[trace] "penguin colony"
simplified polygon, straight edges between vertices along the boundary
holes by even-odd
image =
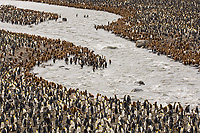
[[[37,11],[26,9],[16,8],[15,6],[9,5],[1,5],[0,8],[0,20],[1,22],[5,22],[14,24],[25,25],[37,24],[48,20],[57,20],[59,18],[58,14],[53,13],[49,13]]]
[[[50,82],[29,72],[33,66],[38,65],[51,59],[52,59],[55,64],[56,59],[64,59],[67,64],[78,64],[82,67],[87,65],[93,67],[93,71],[99,68],[101,69],[107,67],[106,57],[102,56],[96,55],[86,47],[76,46],[72,43],[59,40],[61,39],[49,39],[45,37],[37,36],[27,34],[8,32],[10,31],[0,30],[0,78],[0,130],[2,133],[13,132],[22,133],[31,132],[50,132],[61,133],[104,132],[118,133],[119,132],[139,132],[143,133],[160,132],[178,132],[183,133],[192,132],[196,133],[200,132],[200,123],[199,108],[190,109],[189,105],[183,108],[179,102],[167,105],[167,106],[158,105],[157,102],[151,104],[147,99],[143,102],[137,101],[133,101],[129,95],[120,100],[115,96],[109,98],[98,93],[96,97],[86,91],[88,90],[82,91],[75,89],[67,88],[54,82]],[[160,41],[159,39],[154,41]]]
[[[165,55],[175,61],[179,61],[185,65],[190,65],[194,66],[198,68],[200,64],[200,15],[200,4],[199,0],[147,0],[59,0],[61,1],[53,0],[22,0],[25,1],[31,1],[57,5],[64,6],[74,7],[86,9],[91,9],[105,11],[121,15],[123,17],[114,22],[108,22],[108,25],[95,25],[95,29],[103,29],[111,32],[119,36],[135,42],[135,41],[140,40],[147,40],[150,42],[143,47],[150,50],[154,53],[160,55]]]
[[[130,96],[125,95],[123,100],[118,99],[116,96],[109,98],[98,93],[96,97],[86,91],[88,90],[82,91],[75,89],[67,88],[54,82],[50,82],[29,72],[32,67],[40,64],[51,59],[55,62],[58,59],[65,59],[71,56],[76,57],[78,61],[86,60],[85,64],[92,66],[96,60],[104,60],[105,65],[105,59],[102,59],[101,56],[96,55],[86,47],[76,46],[70,42],[62,41],[58,39],[49,39],[45,37],[37,36],[26,34],[9,32],[4,30],[0,30],[1,39],[0,52],[1,50],[0,61],[0,108],[0,131],[3,133],[13,132],[22,133],[30,132],[45,133],[81,133],[85,132],[98,133],[103,132],[116,133],[139,132],[143,133],[160,132],[178,132],[182,133],[193,132],[200,132],[200,123],[199,108],[190,109],[189,105],[184,108],[178,103],[170,104],[166,106],[158,105],[156,101],[153,105],[147,99],[143,102],[137,101],[138,102],[132,101]]]
[[[80,113],[83,113],[77,111],[78,107],[85,109],[84,112],[86,112],[86,108],[89,104],[85,101],[90,98],[87,97],[87,93],[82,94],[71,89],[67,91],[67,88],[52,82],[48,82],[41,77],[38,77],[28,71],[34,66],[52,59],[55,64],[56,59],[65,60],[66,64],[79,64],[83,69],[83,66],[93,66],[93,71],[97,69],[103,69],[107,67],[106,59],[103,55],[101,56],[94,54],[94,51],[90,51],[87,47],[76,46],[72,43],[56,39],[48,39],[45,37],[37,36],[26,34],[9,32],[4,30],[0,30],[0,70],[0,106],[1,104],[0,113],[0,129],[2,133],[15,131],[20,132],[47,132],[72,131],[73,125],[71,122],[75,121],[72,115],[72,112],[76,112],[77,118],[83,119]],[[79,103],[80,106],[76,107],[75,102]],[[79,95],[81,99],[77,100]],[[83,132],[83,129],[79,130]],[[83,103],[85,104],[83,108]]]

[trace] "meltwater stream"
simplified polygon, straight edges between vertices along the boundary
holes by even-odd
[[[102,30],[95,31],[94,24],[107,24],[108,21],[116,21],[120,16],[109,13],[99,11],[78,9],[58,6],[49,5],[37,3],[6,0],[0,0],[0,4],[11,4],[20,8],[24,8],[57,13],[69,20],[66,22],[62,22],[61,20],[44,22],[37,25],[27,26],[14,25],[5,23],[0,23],[0,28],[3,29],[15,32],[19,32],[45,36],[49,38],[60,38],[60,39],[72,42],[76,45],[86,46],[100,55],[105,55],[107,59],[112,59],[112,65],[109,65],[107,69],[92,71],[92,67],[84,66],[84,70],[79,67],[81,66],[70,65],[66,65],[63,60],[57,60],[55,64],[51,60],[39,67],[35,66],[32,71],[32,73],[38,73],[37,76],[40,76],[47,80],[62,84],[68,88],[78,88],[81,90],[87,90],[94,95],[100,93],[109,97],[115,95],[121,98],[125,95],[131,95],[132,99],[142,101],[146,99],[150,100],[152,102],[156,101],[165,105],[169,103],[180,102],[184,105],[190,104],[192,106],[200,105],[200,81],[199,83],[200,75],[196,69],[189,66],[185,66],[164,56],[158,56],[149,52],[145,49],[136,48],[134,43],[121,38]],[[146,85],[139,86],[136,82],[142,80]],[[84,15],[89,15],[89,18],[84,18]],[[116,49],[110,49],[110,46],[116,47]]]

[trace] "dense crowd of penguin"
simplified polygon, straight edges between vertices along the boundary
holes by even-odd
[[[179,61],[185,65],[191,65],[199,68],[200,62],[200,15],[200,4],[199,0],[193,0],[195,1],[187,0],[58,0],[22,0],[25,1],[31,1],[44,3],[56,5],[74,7],[78,8],[91,9],[105,11],[121,15],[123,17],[114,22],[108,22],[108,25],[95,25],[95,29],[103,29],[111,32],[121,37],[128,39],[132,41],[143,40],[147,40],[150,42],[144,47],[159,55],[165,55],[171,58],[175,61]]]
[[[96,29],[102,28],[122,37],[128,39],[132,41],[143,40],[147,40],[150,42],[144,47],[159,55],[165,55],[171,58],[176,61],[178,61],[186,65],[192,65],[198,67],[200,64],[200,21],[199,17],[200,9],[200,4],[198,1],[176,0],[178,1],[168,0],[170,1],[161,0],[157,1],[153,0],[142,0],[135,8],[135,15],[128,15],[120,19],[116,22],[112,22],[107,25],[96,26]]]
[[[157,132],[178,132],[182,133],[193,132],[200,132],[200,119],[198,106],[192,110],[188,104],[184,109],[179,102],[165,106],[159,105],[156,102],[152,104],[146,100],[143,102],[137,101],[133,101],[129,95],[125,95],[123,100],[118,99],[117,96],[111,97],[109,98],[100,94],[95,97],[95,96],[87,92],[87,90],[83,91],[76,89],[67,88],[54,82],[50,82],[29,72],[30,69],[35,65],[39,65],[43,62],[52,59],[54,63],[58,59],[65,59],[66,63],[68,63],[67,59],[69,56],[71,61],[74,56],[78,61],[86,60],[84,65],[92,66],[96,60],[103,60],[105,65],[106,59],[94,54],[94,52],[85,47],[77,46],[69,42],[58,40],[60,39],[49,39],[45,37],[19,33],[15,33],[3,30],[0,30],[1,39],[0,52],[1,50],[0,60],[1,58],[0,73],[1,77],[0,84],[0,130],[2,133],[15,132],[20,133],[33,132],[44,133],[49,132],[62,133],[103,132],[117,133],[136,132],[146,133]],[[74,59],[72,63],[76,62]]]
[[[0,20],[1,22],[5,22],[14,24],[25,25],[37,24],[48,20],[57,20],[60,16],[58,14],[52,13],[43,12],[31,10],[29,9],[24,9],[18,8],[12,5],[1,5],[0,8]]]
[[[107,62],[105,57],[94,54],[94,51],[90,51],[87,47],[76,46],[72,43],[64,41],[57,39],[48,39],[45,37],[30,35],[29,34],[15,33],[3,30],[0,30],[0,43],[1,41],[0,50],[1,51],[0,58],[0,73],[1,77],[0,86],[1,87],[0,92],[1,111],[0,116],[1,125],[0,125],[2,132],[16,131],[21,132],[24,128],[23,132],[36,132],[34,131],[43,132],[48,132],[52,131],[64,130],[65,124],[60,122],[65,113],[66,114],[71,115],[66,109],[63,113],[64,104],[70,111],[73,104],[73,101],[78,100],[73,96],[71,99],[71,92],[64,87],[55,83],[49,82],[43,79],[34,75],[30,71],[33,66],[38,65],[38,66],[44,62],[52,59],[55,64],[57,59],[61,59],[65,60],[66,64],[71,64],[73,63],[79,65],[83,68],[83,66],[93,66],[93,71],[97,69],[103,69],[107,67]],[[54,118],[55,125],[51,125],[54,124],[48,122]],[[65,131],[69,131],[70,123],[68,123],[68,130],[66,126]],[[109,62],[111,63],[111,59]]]
[[[76,89],[68,88],[56,83],[48,81],[29,72],[35,64],[39,66],[44,62],[51,60],[55,63],[58,60],[65,60],[66,64],[74,64],[78,65],[82,68],[85,66],[91,66],[94,70],[106,68],[108,64],[111,64],[111,60],[107,61],[105,56],[96,54],[86,47],[77,46],[72,43],[58,39],[52,39],[44,37],[20,33],[16,33],[4,30],[0,30],[0,93],[0,131],[3,133],[14,132],[21,133],[32,132],[43,133],[81,133],[85,132],[98,133],[102,132],[115,133],[132,133],[136,132],[147,133],[190,133],[196,133],[200,132],[200,115],[198,105],[192,110],[188,104],[185,108],[178,102],[164,106],[156,102],[151,104],[148,100],[142,101],[134,101],[129,95],[125,95],[123,99],[119,99],[116,95],[109,98],[100,94],[94,95],[90,94],[87,90],[83,91]],[[182,45],[184,56],[188,54],[188,58],[199,57],[199,45],[194,40],[198,38],[199,30],[196,37],[189,33],[187,35],[181,34],[176,35],[170,31],[171,34],[166,35],[162,38],[160,34],[152,32],[149,37],[151,41],[147,48],[151,46],[158,54],[157,47],[164,47],[168,48],[170,57],[174,57],[170,54],[176,54],[172,48],[179,49]],[[153,23],[158,24],[159,21],[155,19],[157,7],[163,8],[164,11],[166,8],[157,5],[144,6],[154,1],[148,0],[148,2],[144,2],[137,1],[138,4],[143,6],[134,6],[127,8],[130,4],[134,5],[134,1],[106,1],[102,0],[93,2],[83,1],[79,4],[89,8],[89,5],[99,9],[103,8],[107,11],[112,9],[121,10],[120,14],[124,12],[123,18],[115,22],[109,23],[110,30],[118,29],[122,26],[130,26],[122,20],[131,18],[125,15],[131,14],[130,9],[137,7],[135,15],[147,11],[153,11],[153,7],[156,9],[152,19]],[[142,26],[139,29],[136,24],[135,36],[140,34],[139,40],[143,37],[142,32],[146,35],[148,27],[145,32]],[[40,2],[51,2],[51,4],[55,4],[59,2],[65,5],[65,2],[53,0],[33,0]],[[131,19],[138,24],[143,22],[143,17],[136,19]],[[71,1],[67,4],[78,5],[76,1]],[[169,44],[164,45],[170,36],[172,38]],[[167,4],[171,2],[171,9],[174,3],[170,1],[166,1]],[[126,28],[121,28],[128,32]],[[101,27],[108,28],[106,25]],[[182,3],[188,3],[183,0]],[[113,3],[118,4],[115,7]],[[173,27],[172,30],[177,31]],[[122,32],[119,30],[122,37]]]

